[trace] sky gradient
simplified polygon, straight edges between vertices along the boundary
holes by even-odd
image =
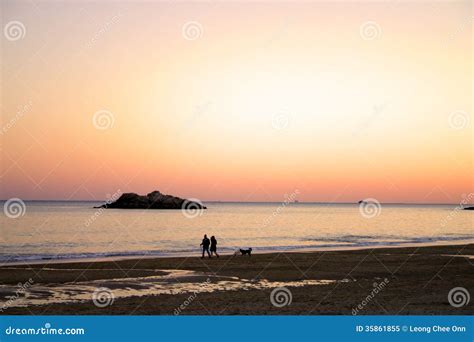
[[[385,202],[457,203],[474,190],[472,101],[473,97],[472,75],[473,15],[472,1],[290,2],[221,2],[217,3],[167,2],[88,2],[2,1],[1,80],[1,199],[102,199],[118,191],[144,193],[157,189],[165,193],[205,200],[278,201],[298,189],[300,201],[351,202],[370,197]],[[4,27],[13,20],[24,24],[24,38],[9,40]]]

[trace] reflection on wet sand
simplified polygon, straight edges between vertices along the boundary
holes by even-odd
[[[222,291],[230,291],[258,289],[269,289],[283,286],[288,287],[295,287],[333,284],[336,280],[312,280],[290,281],[269,281],[264,279],[254,280],[241,279],[236,277],[210,275],[186,270],[158,270],[160,275],[142,277],[98,280],[58,284],[35,284],[23,291],[19,297],[12,301],[12,297],[17,297],[17,286],[7,285],[0,285],[0,306],[4,306],[7,301],[9,307],[21,307],[57,303],[68,303],[90,301],[95,291],[99,288],[108,288],[113,294],[114,298],[123,298],[137,296],[151,296],[168,294],[196,293]]]

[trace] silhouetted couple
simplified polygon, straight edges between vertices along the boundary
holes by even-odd
[[[208,255],[211,259],[213,252],[218,258],[219,256],[217,252],[217,241],[215,237],[216,236],[212,236],[210,240],[208,239],[207,235],[204,235],[204,237],[200,246],[202,246],[202,258],[204,258],[205,254],[206,251]]]

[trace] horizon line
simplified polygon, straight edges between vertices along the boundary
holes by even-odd
[[[304,204],[360,204],[358,201],[354,202],[335,202],[313,201],[249,201],[223,200],[201,200],[201,202],[206,203],[235,203],[262,204],[271,203]],[[377,201],[382,205],[446,205],[469,206],[474,205],[474,203],[451,203],[417,202],[385,202]],[[107,200],[80,199],[22,199],[22,201],[29,202],[107,202]],[[0,199],[1,202],[5,202],[10,199]]]

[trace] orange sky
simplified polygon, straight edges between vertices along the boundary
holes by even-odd
[[[116,191],[145,193],[157,189],[166,193],[205,200],[279,201],[298,188],[300,200],[350,202],[371,196],[383,202],[413,202],[460,203],[464,194],[474,193],[472,95],[472,1],[440,2],[427,1],[335,2],[224,2],[220,3],[112,2],[2,1],[1,80],[1,198],[44,199],[102,199]],[[24,37],[13,41],[4,27],[14,20],[24,24]]]

